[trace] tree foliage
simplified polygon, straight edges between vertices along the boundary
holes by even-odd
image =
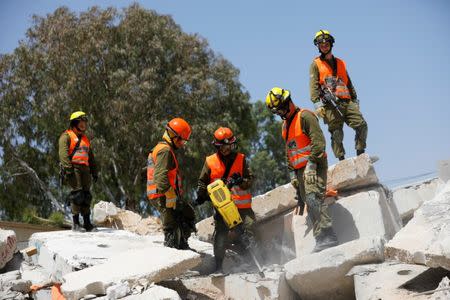
[[[97,160],[101,166],[100,180],[93,190],[94,198],[112,201],[120,206],[138,210],[145,209],[145,175],[143,171],[148,153],[161,137],[167,120],[179,115],[190,122],[194,133],[186,151],[182,152],[180,162],[184,167],[184,181],[188,194],[192,194],[205,156],[213,151],[210,145],[212,133],[217,126],[230,126],[240,138],[242,147],[247,153],[256,130],[248,94],[238,80],[239,72],[231,63],[210,49],[206,40],[195,34],[186,34],[170,17],[133,5],[120,12],[113,8],[101,9],[94,7],[87,11],[77,14],[64,7],[44,17],[33,16],[33,25],[13,53],[0,55],[0,131],[4,133],[0,138],[0,203],[3,215],[11,219],[20,219],[21,210],[30,205],[37,207],[40,215],[46,216],[62,205],[62,198],[58,196],[58,172],[57,139],[67,127],[70,113],[79,109],[89,114],[89,132]]]

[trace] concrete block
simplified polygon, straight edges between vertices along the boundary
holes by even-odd
[[[347,197],[339,199],[337,202],[328,207],[328,211],[333,223],[333,228],[336,234],[340,244],[366,237],[378,236],[386,240],[390,240],[401,227],[401,222],[396,210],[392,208],[386,196],[385,190],[381,187],[376,188]],[[306,216],[297,216],[293,217],[293,227],[296,253],[298,257],[311,253],[315,245],[315,240],[312,234],[312,226],[308,221]]]
[[[33,265],[26,262],[23,262],[20,268],[21,278],[27,280],[31,281],[32,284],[37,285],[44,285],[50,282],[50,274],[42,267],[38,265]]]
[[[379,181],[373,166],[372,160],[368,154],[363,154],[356,157],[349,158],[339,162],[336,164],[329,167],[327,181],[327,187],[341,191],[351,189],[355,189],[378,184]]]
[[[315,299],[350,299],[354,298],[354,292],[353,279],[345,275],[355,266],[362,264],[383,262],[383,245],[384,241],[379,237],[366,237],[331,248],[326,249],[320,252],[300,257],[289,262],[285,265],[287,282],[296,293],[300,296],[302,300]]]
[[[176,291],[157,285],[152,285],[146,290],[141,294],[128,296],[121,299],[128,300],[146,300],[150,299],[155,300],[181,300],[181,298]]]
[[[283,271],[275,271],[273,272],[265,272],[265,277],[262,279],[260,275],[251,273],[239,273],[216,277],[209,276],[205,277],[187,278],[179,280],[165,281],[160,284],[177,291],[183,299],[232,299],[237,300],[260,299],[284,299],[288,300],[297,298],[295,294],[286,282]]]
[[[392,240],[387,243],[385,251],[386,257],[408,263],[422,264],[433,268],[440,267],[450,270],[450,182],[447,182],[443,189],[431,200],[424,203],[415,213],[413,218],[403,229],[398,232]]]
[[[160,219],[156,217],[150,216],[149,217],[141,219],[137,225],[135,230],[134,232],[139,235],[147,235],[151,234],[162,233],[163,232],[162,228],[162,224]]]
[[[131,249],[138,249],[150,246],[154,246],[156,243],[162,247],[159,237],[147,236],[141,236],[125,231],[100,228],[98,232],[82,233],[70,231],[58,231],[37,233],[32,235],[29,242],[29,246],[35,246],[38,250],[38,254],[31,257],[34,263],[40,265],[50,274],[52,279],[56,281],[60,281],[63,275],[92,266],[104,263],[106,260],[115,255]]]
[[[19,292],[23,294],[27,294],[31,290],[31,286],[32,284],[30,280],[20,279],[16,279],[18,280],[13,280],[11,283],[11,291],[14,291]]]
[[[375,264],[356,266],[349,272],[348,276],[353,276],[354,282],[356,299],[360,300],[373,299],[410,299],[413,297],[418,300],[417,293],[400,288],[402,285],[429,269],[428,267],[419,265],[405,264],[397,262],[386,262],[381,264]]]
[[[450,160],[441,160],[439,161],[438,162],[438,178],[444,182],[448,182],[450,179]]]
[[[180,250],[158,246],[140,248],[139,250],[130,250],[109,258],[104,264],[94,266],[80,271],[67,274],[63,276],[63,283],[61,290],[67,299],[78,299],[88,294],[106,294],[107,288],[116,284],[127,282],[130,287],[137,283],[140,279],[144,279],[150,282],[156,282],[177,276],[194,267],[200,263],[200,255],[192,251]]]
[[[397,208],[399,214],[402,220],[405,225],[413,216],[415,210],[416,210],[426,201],[433,199],[436,194],[439,183],[438,179],[434,179],[432,180],[415,184],[410,186],[399,188],[393,191],[393,200]]]
[[[295,199],[295,190],[290,183],[273,189],[265,194],[253,197],[252,208],[255,213],[257,221],[261,223],[270,218],[280,215],[284,215],[288,213],[297,205],[297,201]],[[212,238],[214,230],[214,221],[212,216],[197,223],[196,226],[198,233],[199,239],[206,242],[212,242]]]
[[[12,259],[17,247],[17,241],[16,236],[14,231],[10,230],[4,230],[0,229],[0,269],[2,268]]]
[[[450,299],[450,280],[448,277],[444,277],[437,288],[435,293],[433,293],[432,298],[434,300],[441,300]]]
[[[283,185],[278,187],[262,195],[257,196],[253,198],[252,204],[252,208],[258,220],[263,220],[270,217],[283,213],[297,205],[297,200],[295,200],[296,193],[295,190],[290,183]]]
[[[108,221],[108,219],[113,218],[117,215],[120,209],[116,207],[113,203],[109,202],[101,201],[94,205],[93,212],[93,222],[98,225],[100,225]]]

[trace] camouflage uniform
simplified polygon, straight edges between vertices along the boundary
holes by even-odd
[[[166,199],[164,195],[157,200],[156,207],[160,214],[165,238],[165,246],[181,249],[185,249],[188,247],[187,240],[195,229],[195,214],[193,209],[187,201],[178,196],[176,208],[166,208]],[[158,153],[156,157],[154,176],[154,180],[157,187],[156,193],[163,194],[168,191],[171,186],[167,175],[168,171],[174,169],[176,165],[173,156],[168,148],[162,148]],[[162,142],[170,145],[167,142]]]
[[[309,161],[317,164],[317,182],[313,185],[305,183],[303,175],[305,170],[305,167],[294,170],[287,159],[288,166],[291,172],[294,172],[299,184],[297,190],[298,194],[307,205],[308,215],[312,222],[313,226],[313,232],[314,236],[318,236],[323,229],[332,228],[332,222],[327,211],[327,206],[323,204],[323,201],[326,190],[328,164],[327,157],[322,154],[325,152],[325,139],[316,116],[311,112],[307,111],[303,111],[301,117],[301,124],[302,132],[310,138],[311,142],[311,153],[308,158]],[[291,119],[286,121],[289,123],[294,119],[295,113]],[[298,108],[296,113],[300,113]],[[288,127],[293,125],[289,124]]]
[[[215,222],[214,241],[214,254],[217,266],[220,267],[223,260],[228,242],[228,234],[230,230],[219,213],[215,210],[214,218]],[[255,215],[252,209],[246,208],[248,209],[238,209],[243,222],[242,226],[243,232],[237,232],[241,234],[245,232],[253,241],[255,236],[253,225],[255,221]],[[207,191],[207,186],[210,184],[211,172],[205,160],[205,163],[202,169],[198,182],[198,197],[201,199],[210,200]],[[243,168],[243,182],[239,185],[244,191],[250,188],[253,176],[245,160]],[[235,159],[237,154],[236,152],[232,152],[231,154],[225,157],[219,154],[222,160],[227,168],[231,167]],[[241,245],[246,247],[249,245]]]
[[[311,100],[317,108],[323,105],[325,109],[324,123],[328,125],[328,129],[331,135],[333,154],[338,158],[345,157],[345,152],[343,144],[343,140],[344,136],[343,127],[344,122],[350,127],[355,130],[355,149],[358,151],[364,151],[366,147],[366,143],[368,128],[367,124],[360,111],[356,91],[347,72],[348,82],[347,86],[350,92],[351,100],[342,99],[337,101],[337,105],[343,116],[340,115],[334,108],[327,104],[324,105],[320,102],[321,93],[321,89],[319,81],[319,70],[315,62],[313,61],[310,67],[310,90]],[[330,60],[326,60],[336,74],[336,62],[334,57]],[[325,60],[325,58],[321,55],[320,59]]]

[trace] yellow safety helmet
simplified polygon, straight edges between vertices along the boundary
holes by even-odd
[[[326,42],[330,42],[332,47],[335,41],[333,36],[332,36],[328,30],[319,30],[315,35],[314,41],[313,41],[315,46],[317,46],[321,43]]]
[[[273,110],[281,107],[287,104],[291,99],[289,90],[286,90],[279,87],[273,87],[269,92],[266,97],[266,105],[269,109]]]
[[[77,119],[81,119],[83,116],[86,120],[86,113],[85,113],[82,111],[75,111],[77,112],[73,112],[70,117],[70,121],[77,120]]]

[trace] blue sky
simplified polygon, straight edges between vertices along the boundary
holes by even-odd
[[[301,107],[310,108],[308,72],[312,59],[317,55],[317,50],[312,43],[314,33],[320,29],[328,29],[337,38],[333,53],[346,61],[349,73],[356,88],[361,104],[361,109],[369,125],[369,132],[367,153],[381,157],[376,167],[379,176],[383,181],[435,171],[437,160],[450,159],[450,48],[449,36],[450,24],[450,2],[443,0],[355,1],[251,1],[136,1],[146,8],[153,9],[162,14],[169,14],[186,32],[199,34],[208,39],[212,49],[229,60],[241,71],[240,80],[250,93],[252,100],[263,99],[268,90],[275,85],[290,89],[295,103]],[[11,52],[24,37],[33,14],[43,15],[54,11],[58,6],[65,5],[77,12],[95,5],[102,7],[113,6],[120,8],[128,6],[133,1],[60,1],[42,0],[38,1],[9,0],[0,2],[0,53]],[[348,156],[354,155],[354,132],[346,126],[345,133],[345,145]],[[336,162],[329,145],[329,134],[322,122],[322,128],[326,134],[330,163]]]

